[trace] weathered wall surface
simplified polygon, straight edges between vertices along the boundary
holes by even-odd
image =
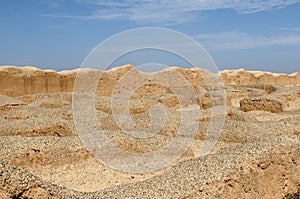
[[[4,66],[0,66],[0,94],[3,94],[11,96],[17,96],[38,93],[72,92],[78,70],[56,72],[52,70],[40,70],[36,68],[28,66],[24,67]],[[271,84],[279,86],[300,86],[300,73],[294,73],[289,75],[285,74],[275,74],[267,72],[251,71],[246,71],[242,69],[238,70],[230,70],[220,71],[219,74],[224,84],[240,85],[243,84]],[[133,66],[127,65],[116,68],[103,72],[100,81],[101,87],[98,86],[97,93],[104,96],[108,96],[112,94],[113,89],[119,79],[127,72],[131,70],[135,70]],[[209,76],[208,71],[192,69],[184,69],[173,67],[168,70],[174,70],[180,73],[194,86],[205,84],[205,78],[202,76]]]
[[[300,86],[300,73],[294,73],[289,75],[287,74],[280,74],[267,72],[255,71],[246,71],[243,69],[239,69],[241,70],[227,70],[219,72],[219,73],[222,78],[224,83],[227,84],[271,84],[279,86]]]
[[[49,70],[45,70],[43,71],[33,67],[25,67],[21,68],[10,66],[4,66],[0,68],[0,94],[3,94],[11,96],[18,96],[37,93],[44,93],[65,92],[69,92],[73,90],[73,86],[76,75],[76,70],[72,71],[67,71],[57,72]]]

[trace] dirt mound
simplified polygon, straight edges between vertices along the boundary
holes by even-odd
[[[267,98],[247,98],[240,101],[240,106],[241,110],[246,111],[260,110],[267,111],[274,113],[278,113],[283,111],[283,103],[280,101],[275,99]]]

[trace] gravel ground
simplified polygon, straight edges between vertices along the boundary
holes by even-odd
[[[260,97],[275,98],[284,102],[282,112],[272,113],[267,110],[259,110],[244,112],[235,104],[226,107],[226,111],[224,127],[214,149],[205,157],[199,157],[199,149],[204,140],[212,140],[216,138],[207,133],[210,124],[212,111],[220,112],[224,107],[220,106],[210,107],[204,107],[196,117],[192,115],[188,118],[190,122],[199,122],[195,135],[190,135],[185,137],[193,139],[191,146],[179,159],[167,167],[155,172],[140,174],[125,173],[111,168],[104,164],[97,161],[92,154],[84,146],[75,129],[72,107],[72,93],[36,94],[16,97],[0,96],[0,198],[178,198],[284,198],[297,197],[300,183],[299,175],[300,169],[299,151],[300,147],[300,87],[288,88],[246,85],[247,86],[227,86],[226,89],[232,93],[244,91],[242,97]],[[137,95],[132,98],[130,109],[133,121],[139,126],[146,127],[150,122],[149,109],[158,102],[165,105],[167,120],[163,128],[154,136],[147,139],[133,138],[126,134],[116,123],[110,106],[111,98],[107,96],[97,96],[95,106],[95,113],[101,127],[112,142],[122,149],[136,153],[153,152],[165,145],[175,136],[179,125],[181,111],[177,102],[170,93],[158,95],[150,96]],[[239,95],[231,94],[227,96],[234,102],[240,99]],[[117,109],[118,114],[122,114],[125,110]]]

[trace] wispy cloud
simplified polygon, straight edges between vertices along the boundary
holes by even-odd
[[[280,27],[282,28],[277,28],[277,30],[284,31],[296,32],[300,33],[300,27],[292,28]]]
[[[300,32],[294,31],[286,27],[286,31],[282,32],[275,33],[271,35],[253,35],[237,31],[225,32],[216,33],[208,34],[200,34],[194,37],[201,44],[208,48],[211,48],[216,50],[233,49],[251,49],[264,47],[271,46],[291,46],[300,45]]]
[[[57,15],[60,17],[67,17],[87,19],[118,20],[122,19],[140,23],[182,23],[197,20],[199,20],[199,14],[203,11],[223,9],[230,9],[235,10],[239,13],[246,14],[269,10],[281,8],[295,3],[300,2],[300,0],[223,0],[142,0],[144,1],[136,0],[76,0],[77,3],[84,4],[91,4],[95,5],[95,10],[91,13],[86,13],[86,15],[78,15],[70,13],[65,15]]]
[[[40,0],[38,1],[37,2],[37,3],[44,4],[49,6],[55,8],[62,6],[64,2],[64,0]]]

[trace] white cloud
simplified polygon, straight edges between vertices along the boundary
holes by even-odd
[[[37,1],[37,3],[42,4],[55,8],[60,7],[64,2],[64,0],[41,0]]]
[[[71,17],[89,19],[100,19],[107,20],[122,19],[142,23],[181,23],[189,21],[198,20],[199,15],[202,11],[222,9],[232,9],[237,11],[238,13],[245,14],[281,8],[295,3],[300,2],[300,0],[141,0],[99,0],[76,0],[77,3],[86,4],[95,4],[95,10],[91,13],[82,16],[74,15],[64,15],[64,17]]]
[[[237,31],[233,31],[231,32],[224,32],[208,34],[200,34],[194,37],[201,44],[208,48],[212,48],[216,50],[233,49],[248,49],[259,48],[269,46],[285,46],[300,45],[300,32],[294,31],[288,31],[276,33],[272,35],[252,35],[245,33]],[[292,29],[287,29],[290,30]]]
[[[300,27],[292,28],[280,27],[282,28],[277,28],[277,30],[284,31],[296,32],[300,33]]]

